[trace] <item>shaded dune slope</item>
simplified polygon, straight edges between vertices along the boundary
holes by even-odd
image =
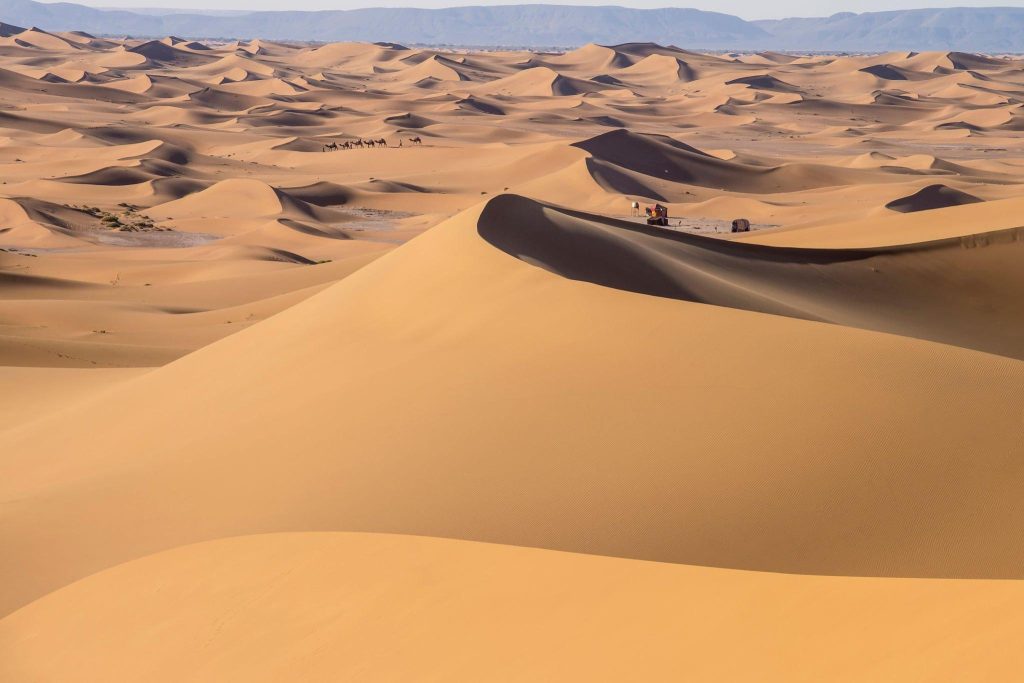
[[[1024,273],[1018,265],[1024,256],[1024,227],[918,244],[871,249],[809,249],[770,247],[675,232],[549,206],[514,196],[504,196],[489,204],[480,219],[480,236],[504,251],[566,277],[640,293],[820,321],[916,337],[1024,359],[1024,321],[1019,314],[1019,294],[1024,291]]]
[[[623,187],[623,179],[632,173],[675,183],[741,192],[760,194],[797,191],[844,184],[867,178],[868,174],[862,170],[798,163],[764,167],[722,160],[693,147],[662,135],[636,134],[621,128],[573,144],[591,155],[589,168],[595,180],[606,190],[631,194],[642,184],[642,179],[636,179]],[[674,197],[665,197],[671,202],[679,199]]]
[[[886,204],[885,208],[905,213],[976,203],[984,200],[970,194],[941,184],[934,184],[926,187],[910,195],[896,199]]]

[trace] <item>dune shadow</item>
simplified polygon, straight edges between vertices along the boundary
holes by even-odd
[[[837,324],[935,341],[1024,360],[1024,321],[1020,302],[1024,294],[1024,227],[916,244],[864,249],[809,249],[768,246],[693,235],[566,209],[511,195],[494,198],[481,213],[477,231],[484,240],[510,255],[564,277],[636,293]]]

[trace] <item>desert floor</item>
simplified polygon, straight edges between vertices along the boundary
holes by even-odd
[[[826,56],[703,54],[649,44],[584,47],[565,54],[441,51],[382,44],[301,45],[107,39],[0,25],[0,677],[3,681],[674,680],[1010,680],[1024,668],[1024,399],[1024,60],[957,53]],[[649,228],[631,214],[631,201],[669,207],[669,229]],[[736,217],[753,223],[751,233],[728,232]]]

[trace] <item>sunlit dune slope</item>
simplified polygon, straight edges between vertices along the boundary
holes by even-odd
[[[691,567],[423,537],[336,533],[249,536],[184,547],[113,568],[55,592],[0,621],[0,676],[10,680],[105,682],[112,680],[181,681],[185,680],[320,681],[370,677],[376,680],[678,680],[682,677],[708,680],[851,681],[955,680],[966,670],[976,679],[1008,680],[1024,665],[1018,644],[1024,588],[1019,582],[793,576]]]

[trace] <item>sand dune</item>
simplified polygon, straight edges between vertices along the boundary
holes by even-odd
[[[768,167],[747,165],[719,159],[690,146],[667,137],[638,135],[625,130],[617,130],[574,144],[592,155],[593,159],[660,180],[678,184],[749,193],[793,192],[832,185],[844,185],[854,183],[857,172],[802,164],[788,164]],[[624,191],[616,186],[616,177],[605,171],[595,170],[595,176],[607,189],[625,194],[644,194],[636,191]]]
[[[508,200],[501,198],[438,228],[304,303],[108,394],[124,408],[108,422],[89,406],[61,413],[59,434],[42,421],[3,436],[8,526],[11,554],[3,569],[11,607],[106,566],[179,544],[241,532],[344,528],[447,536],[676,562],[805,573],[1006,578],[1020,575],[1012,540],[1017,512],[1011,445],[1021,438],[1012,400],[1022,370],[1019,361],[909,338],[630,293],[572,281],[510,257],[476,234]],[[377,398],[406,395],[409,386],[433,387],[430,400],[404,408],[408,428],[389,432]],[[732,406],[739,395],[771,385],[774,400],[737,423]],[[233,379],[206,386],[202,401],[178,402],[176,387],[202,384],[216,366]],[[521,343],[545,328],[550,344],[576,350],[553,366],[542,349]],[[467,405],[486,405],[473,429],[447,438]],[[515,320],[514,325],[466,326],[444,314],[454,306],[471,319]],[[82,429],[91,435],[71,462],[59,445]],[[304,446],[285,462],[273,454],[296,433]],[[255,352],[263,361],[256,376],[231,369]],[[982,452],[999,482],[972,474]],[[387,380],[366,359],[380,355],[393,366]],[[31,540],[44,529],[51,545],[35,552]],[[398,353],[408,339],[419,339],[413,359]],[[815,368],[813,375],[779,372],[779,366]],[[528,379],[542,369],[549,381],[543,391]],[[743,382],[722,385],[720,366]],[[719,360],[713,367],[688,360],[710,354]],[[991,516],[970,502],[981,496],[990,502]],[[216,483],[233,471],[230,496]],[[814,472],[815,487],[799,489],[806,472]],[[557,493],[570,483],[577,495],[569,501]],[[510,228],[527,216],[505,212]],[[186,450],[194,455],[183,470],[179,455]],[[839,548],[828,541],[838,535],[850,539]],[[127,505],[137,513],[131,520],[118,513]],[[345,424],[332,419],[344,402]],[[942,417],[922,422],[921,409]],[[544,211],[555,223],[574,223]]]
[[[607,89],[610,86],[562,75],[547,67],[534,67],[504,78],[491,81],[478,87],[478,92],[513,97],[573,96]]]
[[[896,199],[886,204],[886,208],[902,212],[920,211],[979,202],[979,198],[964,192],[939,184],[926,186],[912,195]]]
[[[4,681],[362,679],[616,679],[915,680],[1014,677],[1021,557],[1020,389],[1024,373],[1020,130],[1024,129],[1024,70],[1019,59],[951,51],[873,55],[705,54],[643,42],[543,53],[424,48],[390,44],[105,38],[4,25],[0,25],[0,607],[0,676]],[[667,206],[670,225],[654,229],[629,212],[632,201]],[[750,233],[729,232],[739,217],[753,224]]]
[[[499,666],[504,677],[534,679],[583,676],[589,680],[662,679],[667,675],[703,678],[778,678],[790,681],[943,678],[952,670],[990,678],[1010,677],[1023,663],[1016,644],[1021,587],[1018,582],[926,581],[791,576],[718,570],[436,539],[365,534],[278,534],[227,539],[152,556],[93,576],[0,621],[0,641],[12,646],[0,665],[4,674],[54,680],[70,675],[84,682],[118,677],[169,682],[191,677],[269,681],[282,676],[310,681],[365,676],[365,660],[373,661],[374,677],[399,679],[429,677],[464,680],[490,678]],[[751,643],[742,657],[731,656],[735,642]],[[158,643],[147,636],[150,629],[162,632]],[[30,640],[20,633],[45,634]]]
[[[240,179],[232,179],[222,181],[200,192],[151,208],[148,213],[153,216],[179,219],[188,218],[202,218],[206,219],[231,217],[239,219],[275,216],[286,216],[326,221],[327,212],[292,196],[282,190],[274,188],[258,180]]]
[[[632,65],[634,61],[630,56],[612,47],[589,44],[564,54],[545,58],[544,62],[556,68],[561,68],[584,72],[592,75],[608,69],[624,68]]]

